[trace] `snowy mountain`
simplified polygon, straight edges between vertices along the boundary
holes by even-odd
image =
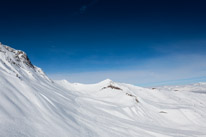
[[[7,46],[0,44],[0,136],[5,137],[162,137],[202,137],[206,136],[206,83],[200,83],[191,85],[179,86],[168,86],[149,89],[122,83],[118,83],[108,79],[96,84],[89,84],[71,83],[65,80],[59,81],[53,81],[48,78],[41,69],[33,65],[26,54],[22,51],[13,49]]]
[[[34,79],[32,80],[37,79],[35,80],[44,79],[44,80],[46,79],[49,81],[51,81],[44,73],[41,69],[33,65],[30,61],[28,57],[25,52],[24,52],[20,50],[16,50],[8,46],[2,45],[0,42],[0,67],[1,71],[7,74],[10,74],[15,76],[19,78],[19,79],[24,78],[29,79],[27,80]]]

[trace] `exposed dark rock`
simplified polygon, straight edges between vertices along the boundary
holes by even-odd
[[[22,59],[23,63],[32,68],[34,68],[33,64],[31,62],[26,54],[27,53],[25,53],[22,51],[17,51],[17,53],[15,55],[16,61],[21,61]]]
[[[109,86],[101,88],[104,89],[109,88],[119,90],[123,90],[121,88],[114,86],[110,84]]]
[[[125,94],[136,99],[135,100],[138,104],[139,102],[139,101],[136,96],[129,93],[127,93]]]
[[[137,97],[131,94],[127,93],[125,94],[132,97]]]
[[[7,61],[10,62],[10,63],[18,66],[20,67],[22,66],[18,63],[22,62],[29,67],[34,69],[35,68],[29,59],[25,52],[19,50],[15,50],[7,46],[5,46],[5,49],[13,53],[14,53],[14,60],[8,57],[7,56]]]
[[[135,100],[138,104],[139,102],[139,101],[136,96]]]
[[[16,73],[16,77],[20,79],[22,78],[17,74]]]
[[[162,111],[158,112],[161,113],[166,113],[168,112]]]

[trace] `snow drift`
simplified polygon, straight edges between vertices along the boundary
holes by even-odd
[[[183,86],[172,86],[149,89],[122,83],[117,83],[108,79],[96,84],[88,84],[70,83],[66,80],[58,81],[53,81],[47,77],[41,69],[33,65],[26,54],[22,51],[14,49],[4,45],[0,44],[0,136],[5,137],[154,137],[159,136],[168,137],[196,137],[206,136],[206,83],[201,83]]]

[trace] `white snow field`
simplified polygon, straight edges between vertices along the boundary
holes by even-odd
[[[139,87],[127,84],[114,82],[108,79],[96,84],[88,84],[70,83],[66,80],[58,81],[53,81],[47,77],[41,69],[32,65],[25,53],[0,44],[0,137],[206,137],[206,83],[201,83],[183,86],[171,86],[155,88],[151,89]]]

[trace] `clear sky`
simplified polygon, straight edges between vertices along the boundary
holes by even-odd
[[[181,84],[206,81],[206,4],[205,0],[17,0],[0,0],[0,41],[4,44],[25,51],[33,63],[37,66],[41,67],[48,75],[54,79],[66,79],[72,82],[94,83],[107,78],[117,81],[143,86],[152,86],[166,84]]]

